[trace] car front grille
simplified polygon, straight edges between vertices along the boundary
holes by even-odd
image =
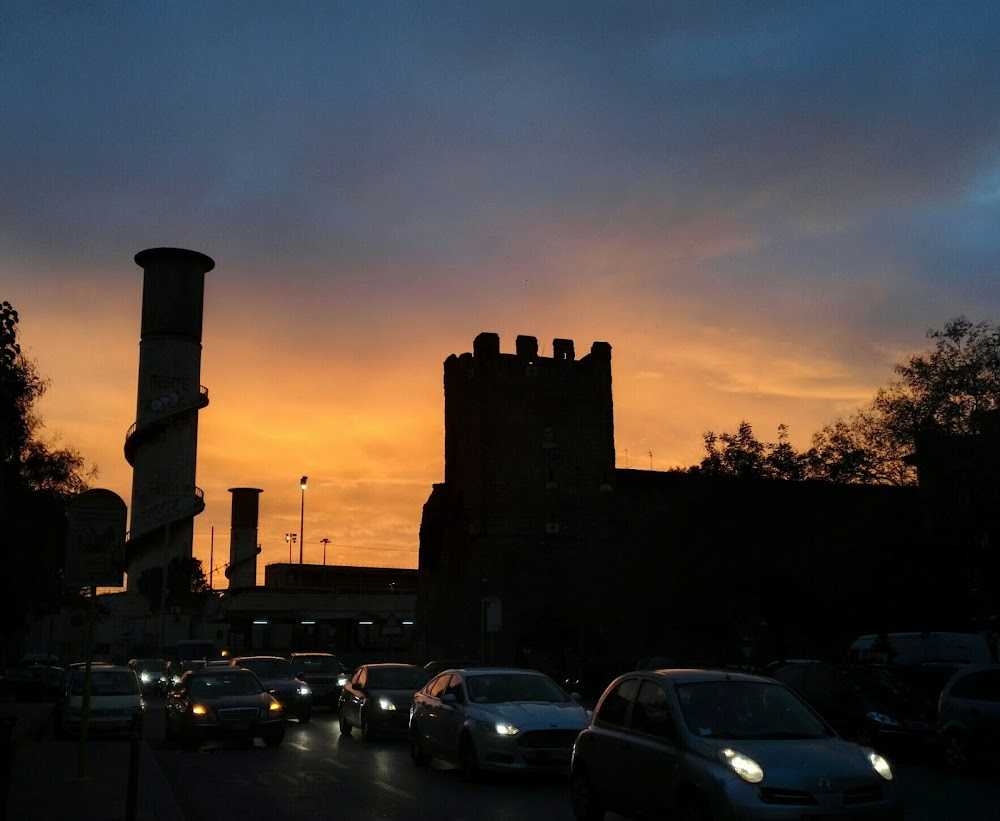
[[[845,791],[844,796],[844,801],[845,805],[853,805],[871,803],[875,803],[883,800],[883,790],[881,784],[874,784],[856,788]]]
[[[759,789],[759,795],[762,802],[768,804],[796,806],[813,806],[818,804],[817,796],[807,791],[776,787],[765,787]],[[859,805],[883,801],[883,791],[880,785],[872,784],[846,790],[842,795],[843,805]]]
[[[520,746],[535,749],[550,748],[572,748],[580,730],[555,729],[557,730],[542,730],[528,731],[521,735],[517,742]]]
[[[259,714],[259,709],[255,707],[235,707],[233,708],[226,708],[218,710],[219,720],[226,722],[239,722],[251,720],[258,718]]]
[[[763,787],[759,792],[761,800],[765,803],[769,804],[805,806],[810,805],[815,805],[818,803],[815,797],[810,793],[806,791],[792,789],[772,787]]]

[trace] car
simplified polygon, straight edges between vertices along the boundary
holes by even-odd
[[[321,704],[335,710],[338,706],[342,689],[349,678],[343,666],[333,654],[322,652],[294,652],[289,657],[292,671],[296,678],[307,683],[312,690],[314,707]]]
[[[951,768],[960,770],[985,763],[990,756],[996,761],[996,750],[1000,742],[1000,665],[975,665],[960,670],[944,685],[939,699],[937,719],[945,761]]]
[[[145,704],[139,679],[134,670],[126,666],[106,665],[92,665],[90,669],[90,680],[87,719],[87,734],[99,735],[141,736],[143,732]],[[79,735],[82,729],[84,698],[87,673],[87,667],[74,665],[67,675],[65,693],[57,705],[55,713],[55,726],[57,734],[61,736]]]
[[[35,702],[56,703],[64,693],[66,672],[62,667],[40,664],[19,665],[8,669],[0,678],[0,702],[14,702],[18,703]]]
[[[257,655],[232,658],[229,666],[248,669],[255,673],[265,688],[280,702],[285,718],[295,718],[301,723],[308,723],[311,718],[313,702],[311,688],[307,683],[296,678],[288,659],[280,656]]]
[[[872,746],[881,751],[912,755],[930,751],[938,740],[935,725],[935,705],[884,667],[852,664],[832,664],[816,661],[785,666],[771,673],[771,677],[794,690],[832,725],[840,734],[865,746]]]
[[[161,694],[164,695],[173,687],[179,683],[184,673],[193,669],[200,669],[206,666],[207,662],[202,659],[197,660],[168,661],[167,665]]]
[[[551,678],[538,670],[521,668],[482,667],[446,670],[432,679],[413,696],[408,731],[411,760],[422,767],[435,757],[458,765],[466,778],[473,778],[482,770],[503,771],[556,770],[568,768],[573,743],[579,732],[589,725],[589,713],[579,702],[579,697],[568,693]]]
[[[445,670],[461,668],[467,668],[479,666],[476,662],[470,659],[461,659],[453,658],[449,659],[432,660],[427,662],[423,665],[423,669],[427,672],[429,678],[437,675]]]
[[[591,721],[574,742],[570,771],[570,804],[577,821],[597,821],[610,811],[629,816],[668,818],[684,821],[745,818],[760,821],[821,818],[903,821],[904,810],[889,763],[873,750],[845,740],[791,689],[767,677],[744,672],[687,668],[631,671],[615,678],[599,699]]]
[[[167,662],[163,659],[135,658],[128,661],[128,666],[134,670],[139,678],[144,695],[153,694],[162,694],[166,688]]]
[[[429,677],[424,669],[415,665],[402,663],[374,663],[360,665],[342,689],[339,705],[339,720],[341,736],[351,737],[354,726],[360,729],[363,741],[373,740],[376,736],[393,735],[405,737],[408,729],[409,713],[414,694],[426,683]]]
[[[285,727],[282,707],[278,700],[268,692],[255,674],[244,668],[227,666],[223,667],[205,667],[187,670],[168,695],[164,710],[165,738],[169,741],[178,741],[187,749],[197,749],[204,741],[231,738],[247,739],[261,738],[267,747],[277,747],[284,741]]]

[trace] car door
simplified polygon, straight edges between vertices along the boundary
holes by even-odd
[[[638,677],[629,677],[620,681],[601,700],[593,720],[593,731],[587,734],[587,746],[585,757],[587,770],[603,802],[610,808],[624,807],[630,803],[626,781],[627,755],[631,740],[627,731],[628,719],[639,684]]]
[[[364,690],[367,684],[367,666],[361,666],[356,670],[344,691],[344,696],[341,709],[345,711],[344,716],[352,725],[361,727],[361,708],[364,697]]]
[[[435,682],[435,686],[428,692],[428,701],[424,715],[423,727],[426,733],[428,751],[453,760],[456,755],[459,723],[464,717],[464,709],[459,713],[456,693],[463,691],[461,679],[457,674],[442,674]]]
[[[638,812],[653,814],[656,818],[669,815],[673,807],[680,752],[677,718],[668,694],[660,682],[644,678],[640,683],[629,713],[625,733],[628,739],[622,743],[619,754],[620,775],[624,806]]]
[[[414,697],[411,720],[411,732],[419,738],[428,754],[440,754],[440,735],[438,726],[438,721],[440,709],[440,698],[444,693],[450,679],[450,673],[439,675],[430,681],[423,690],[417,693]]]

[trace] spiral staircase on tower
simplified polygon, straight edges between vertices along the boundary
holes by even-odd
[[[209,404],[208,389],[200,385],[197,397],[185,402],[180,402],[174,394],[155,401],[150,411],[139,417],[126,434],[124,446],[124,457],[133,467],[136,451],[153,436],[182,420],[192,413],[196,413]],[[201,488],[191,485],[190,495],[177,498],[166,498],[151,510],[146,511],[137,529],[135,522],[126,538],[130,547],[157,533],[161,533],[173,523],[190,520],[205,510],[204,493]]]

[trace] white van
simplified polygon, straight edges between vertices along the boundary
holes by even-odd
[[[91,667],[90,692],[88,719],[88,734],[113,734],[126,735],[135,734],[141,736],[144,718],[145,707],[139,679],[134,670],[125,666],[102,665]],[[69,672],[66,690],[62,703],[57,707],[57,728],[60,734],[79,734],[82,722],[83,695],[86,667],[78,667]]]
[[[938,663],[965,664],[991,664],[996,662],[995,649],[984,634],[941,632],[901,632],[880,635],[872,634],[860,636],[851,644],[848,653],[848,661],[852,663],[865,663],[907,665],[920,665]]]

